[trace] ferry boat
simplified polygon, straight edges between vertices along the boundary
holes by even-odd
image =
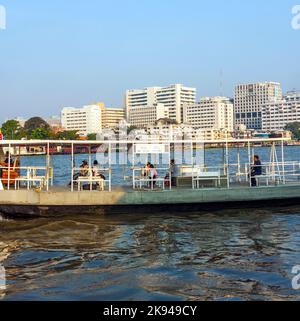
[[[206,211],[214,207],[220,208],[235,207],[259,207],[268,204],[273,206],[280,205],[300,204],[300,160],[296,159],[286,161],[286,146],[289,140],[284,138],[268,139],[256,138],[250,139],[207,141],[198,140],[168,141],[40,141],[0,141],[0,212],[7,215],[18,216],[16,215],[56,216],[68,214],[99,214],[116,213],[164,211]],[[64,169],[70,183],[63,186],[56,186],[56,170],[51,152],[55,146],[63,146],[71,150],[69,166]],[[44,146],[46,152],[43,158],[44,166],[36,166],[33,157],[24,164],[22,156],[14,156],[22,147]],[[268,148],[269,157],[262,162],[259,175],[253,174],[253,158],[257,144],[266,144],[272,147]],[[206,146],[219,145],[222,161],[218,164],[209,164]],[[83,168],[76,165],[76,151],[81,146],[88,146],[87,161]],[[185,162],[170,166],[173,154],[181,144]],[[91,152],[98,147],[100,159],[105,159],[105,164],[100,161],[95,170],[92,159],[96,156]],[[119,173],[125,168],[124,175],[124,184],[116,184],[113,179],[115,172]],[[114,160],[123,152],[123,157],[127,157],[131,160],[122,165],[114,164]],[[154,171],[144,167],[141,158],[146,161],[156,159]],[[244,161],[241,155],[241,146],[246,146],[243,151]],[[234,153],[235,162],[230,161]]]

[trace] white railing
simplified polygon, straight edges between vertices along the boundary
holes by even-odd
[[[284,184],[300,181],[300,162],[294,161],[290,162],[262,163],[261,168],[263,174],[255,176],[251,175],[251,168],[255,165],[247,163],[242,165],[238,164],[230,164],[228,169],[231,183],[236,182],[242,183],[243,181],[251,184],[251,178],[255,178],[259,180],[265,179],[268,186],[270,182],[276,185],[280,184]]]
[[[290,162],[262,163],[262,175],[255,176],[251,176],[251,168],[254,164],[245,163],[214,166],[210,166],[188,165],[178,166],[177,175],[172,175],[169,168],[155,168],[158,173],[158,177],[154,178],[148,173],[144,173],[144,168],[140,167],[132,168],[132,183],[134,189],[143,188],[153,190],[157,187],[172,189],[172,182],[179,177],[187,178],[192,189],[200,188],[205,186],[207,181],[214,183],[212,187],[225,188],[223,181],[227,181],[227,187],[237,186],[251,186],[251,179],[256,179],[258,184],[275,185],[282,185],[300,183],[300,162],[296,161],[288,161]],[[40,166],[26,166],[14,167],[0,166],[0,170],[6,172],[5,177],[1,176],[1,182],[4,188],[10,189],[14,187],[15,191],[23,185],[29,189],[35,187],[44,188],[49,191],[49,186],[53,186],[53,168]],[[93,175],[93,167],[84,169],[80,168],[73,168],[72,174],[77,173],[77,178],[72,177],[71,185],[74,192],[74,184],[80,191],[85,182],[92,190],[96,184],[100,190],[112,190],[112,172],[110,168],[98,168],[97,171],[105,176],[105,179]],[[85,170],[85,175],[79,175]],[[12,174],[13,172],[18,173],[18,175]]]
[[[267,185],[273,184],[276,185],[300,182],[300,162],[294,161],[288,162],[262,163],[261,167],[262,171],[262,175],[255,176],[251,175],[251,169],[254,165],[249,163],[243,164],[234,164],[215,166],[210,166],[186,165],[178,166],[178,173],[177,177],[181,178],[188,177],[191,179],[191,184],[193,188],[199,188],[201,182],[210,181],[214,183],[214,187],[222,187],[221,181],[227,181],[227,188],[237,184],[241,184],[252,185],[251,179],[255,179],[258,181],[258,185],[260,185],[264,179]]]
[[[22,166],[18,167],[8,166],[0,166],[1,173],[1,177],[2,185],[7,187],[8,190],[10,190],[12,184],[15,190],[19,189],[21,184],[24,183],[28,190],[33,187],[46,188],[46,190],[49,190],[49,186],[53,184],[53,167],[31,166]],[[3,173],[8,173],[4,178]]]

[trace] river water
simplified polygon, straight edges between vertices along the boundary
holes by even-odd
[[[181,214],[171,213],[140,215],[133,213],[109,216],[74,216],[25,220],[21,219],[16,220],[0,217],[0,300],[248,300],[300,300],[300,290],[293,289],[292,282],[295,275],[291,273],[294,266],[300,265],[300,205],[286,208],[262,208],[258,210],[235,209]],[[299,149],[294,149],[293,158],[289,152],[287,156],[294,160],[299,160]],[[60,183],[67,181],[70,174],[62,174]],[[65,156],[57,156],[56,163],[61,164]],[[260,154],[265,155],[261,149]]]

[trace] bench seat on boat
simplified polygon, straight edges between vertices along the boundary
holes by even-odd
[[[134,185],[135,183],[134,189],[138,188],[142,190],[143,186],[147,186],[147,188],[149,188],[153,189],[157,186],[161,186],[161,187],[164,191],[166,184],[167,181],[168,183],[168,179],[164,178],[160,178],[158,177],[154,179],[149,178],[147,177],[142,176],[138,177],[135,177],[135,180]],[[154,183],[155,181],[155,185]]]
[[[177,187],[188,187],[192,186],[194,188],[192,189],[203,187],[209,185],[209,186],[213,185],[215,187],[220,187],[221,185],[221,180],[226,179],[228,178],[221,177],[221,173],[219,171],[215,171],[205,172],[199,168],[187,167],[183,167],[181,170],[180,176],[176,177],[176,183]]]
[[[277,186],[281,182],[282,178],[281,175],[277,174],[264,174],[262,175],[255,176],[252,178],[255,178],[257,182],[258,187],[259,186],[261,185],[261,181],[264,180],[266,181],[266,185],[269,186],[271,180],[273,180]]]
[[[92,176],[80,176],[76,181],[78,185],[78,190],[79,192],[82,188],[84,183],[88,184],[90,187],[90,191],[94,190],[93,189],[93,185],[97,184],[102,192],[103,191],[105,190],[105,182],[106,182],[102,177]]]
[[[29,190],[32,185],[38,183],[41,188],[45,187],[46,177],[43,176],[33,177],[22,176],[15,179],[15,189],[19,189],[20,187],[20,183],[23,182],[27,185],[27,189]]]
[[[201,172],[199,173],[198,173],[192,178],[193,182],[192,181],[193,187],[193,189],[197,188],[204,187],[204,182],[209,182],[213,184],[216,188],[221,186],[221,176],[220,172]]]

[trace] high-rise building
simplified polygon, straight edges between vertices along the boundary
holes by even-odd
[[[224,97],[203,97],[200,101],[192,105],[184,105],[184,123],[191,125],[194,129],[213,130],[223,130],[232,132],[234,129],[234,111],[233,102],[230,98]]]
[[[118,127],[120,122],[125,119],[125,112],[124,108],[111,108],[105,107],[105,105],[103,102],[96,104],[100,107],[102,115],[101,120],[102,118],[102,128],[116,128]]]
[[[99,103],[78,108],[68,107],[62,109],[61,117],[62,127],[66,130],[75,130],[84,134],[98,133],[102,132],[102,128],[117,128],[120,121],[124,120],[125,116],[125,110],[120,108],[107,108],[104,103]]]
[[[296,122],[300,122],[300,92],[289,92],[282,100],[274,102],[269,102],[264,105],[262,109],[262,129],[266,131],[272,131],[283,130],[285,126],[291,123]]]
[[[241,84],[236,86],[235,91],[234,110],[235,114],[235,124],[237,128],[240,125],[245,125],[249,129],[262,129],[262,108],[266,103],[271,102],[275,102],[282,99],[282,89],[280,83],[272,82],[260,82],[262,83],[245,84]]]
[[[134,126],[139,128],[143,128],[148,126],[149,125],[153,125],[157,120],[165,118],[169,118],[169,108],[165,106],[162,104],[156,104],[158,105],[150,106],[139,106],[131,107],[130,110],[128,121],[131,126]]]
[[[90,106],[85,106],[81,108],[77,108],[69,107],[63,108],[61,115],[62,126],[65,130],[70,131],[77,131],[83,134],[101,133],[102,129],[102,116],[101,109],[96,105],[88,105]]]
[[[167,87],[150,87],[140,90],[128,90],[126,93],[125,102],[127,119],[129,120],[129,115],[132,108],[137,107],[152,107],[158,104],[162,104],[169,108],[169,116],[172,120],[176,120],[180,124],[183,120],[183,106],[186,104],[192,104],[196,102],[196,88],[186,87],[180,84],[175,84]]]

